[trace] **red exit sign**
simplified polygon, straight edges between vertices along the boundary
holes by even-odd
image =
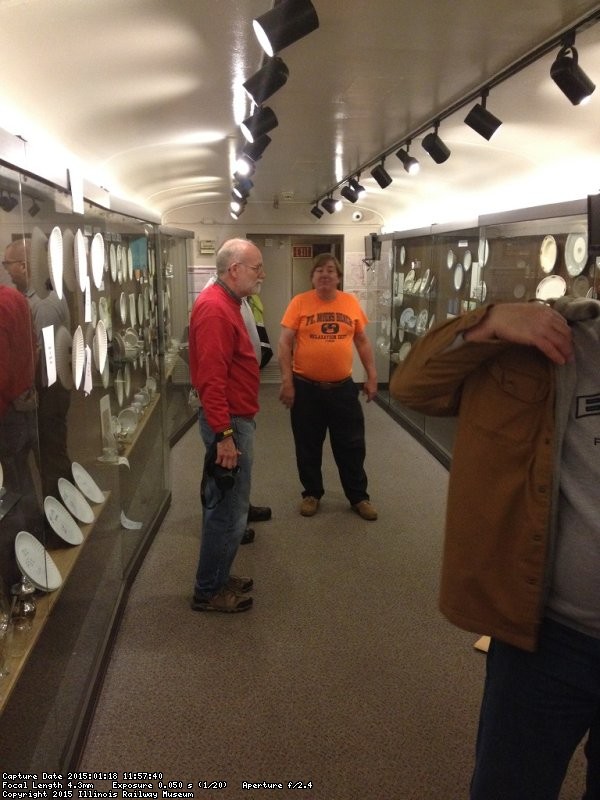
[[[312,245],[294,245],[292,249],[293,249],[293,258],[313,258],[313,249]]]

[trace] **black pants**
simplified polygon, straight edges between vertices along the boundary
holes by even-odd
[[[364,415],[360,404],[358,387],[351,379],[332,388],[323,388],[294,376],[295,397],[291,412],[291,423],[295,442],[297,466],[304,496],[312,496],[318,499],[324,494],[322,474],[322,448],[328,429],[333,455],[338,469],[343,490],[350,503],[355,504],[370,497],[367,492],[367,477],[364,470],[365,448],[365,436]]]

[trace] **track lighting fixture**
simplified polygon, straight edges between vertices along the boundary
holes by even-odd
[[[257,162],[262,156],[266,148],[272,141],[271,137],[266,134],[264,134],[257,138],[254,142],[246,142],[241,153],[249,158],[254,162]]]
[[[232,200],[230,204],[230,215],[233,219],[237,219],[242,214],[245,209],[246,205],[246,200]]]
[[[18,204],[18,200],[13,196],[8,194],[3,191],[0,197],[0,207],[3,211],[8,212],[12,211]]]
[[[28,210],[28,213],[33,217],[37,215],[41,209],[40,208],[35,199],[34,199],[31,206]]]
[[[450,149],[445,144],[438,135],[439,123],[437,121],[434,127],[434,131],[426,135],[422,141],[422,145],[425,150],[437,164],[444,163],[449,157],[451,153]]]
[[[388,172],[384,169],[384,162],[382,161],[381,163],[373,168],[370,173],[372,177],[373,177],[381,188],[384,189],[392,183],[392,179]]]
[[[575,32],[573,31],[563,39],[563,44],[551,67],[550,76],[573,105],[578,105],[588,102],[595,89],[595,85],[578,64],[578,53],[574,45],[575,39]]]
[[[356,192],[359,199],[365,195],[366,191],[364,187],[359,182],[360,175],[356,178],[350,178],[348,182],[350,187]]]
[[[485,139],[489,141],[501,125],[502,121],[490,112],[486,107],[486,103],[489,92],[486,88],[482,94],[481,103],[474,105],[465,118],[464,122]]]
[[[278,121],[276,116],[270,107],[265,106],[257,109],[252,115],[248,117],[241,123],[240,127],[244,136],[250,143],[254,143],[262,136],[278,126]]]
[[[318,219],[322,217],[324,212],[323,211],[318,205],[319,204],[316,204],[311,208],[310,213]]]
[[[420,162],[414,157],[409,155],[409,151],[411,140],[406,141],[405,148],[400,148],[396,153],[396,155],[402,163],[405,170],[408,174],[417,174],[420,170]]]
[[[337,204],[333,197],[329,196],[321,200],[321,205],[329,214],[333,214],[336,210],[336,206]]]
[[[253,28],[260,43],[267,55],[271,56],[304,37],[319,27],[319,20],[315,9],[310,0],[282,0],[271,9],[253,20]]]
[[[349,183],[340,190],[340,194],[347,200],[352,203],[356,203],[358,199],[358,193],[355,189],[351,187]]]
[[[245,82],[243,83],[243,87],[252,101],[258,106],[260,106],[277,91],[284,86],[287,81],[289,74],[289,70],[281,58],[276,56],[268,59],[261,69]]]
[[[235,197],[242,200],[248,197],[253,186],[253,182],[248,178],[238,178],[234,184],[232,190]]]
[[[237,160],[235,166],[234,179],[239,180],[254,175],[256,168],[254,161],[246,156],[242,155]]]

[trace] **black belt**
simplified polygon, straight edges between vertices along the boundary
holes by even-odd
[[[294,378],[301,381],[309,384],[321,389],[328,390],[336,388],[352,380],[351,376],[339,381],[314,381],[294,373]]]

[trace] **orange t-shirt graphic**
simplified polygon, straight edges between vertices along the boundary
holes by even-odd
[[[311,380],[320,381],[339,381],[350,377],[352,371],[354,334],[363,331],[368,321],[366,315],[353,295],[340,291],[332,301],[321,301],[316,292],[312,290],[297,295],[292,299],[285,312],[281,322],[283,326],[292,329],[296,332],[292,366],[294,373]]]

